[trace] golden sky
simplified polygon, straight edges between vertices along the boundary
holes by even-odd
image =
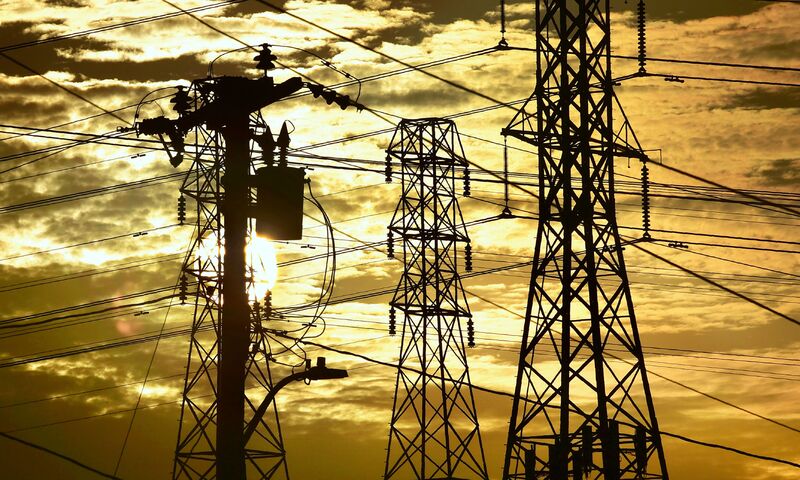
[[[163,151],[140,149],[130,146],[85,144],[0,174],[0,320],[174,285],[192,228],[170,226],[133,237],[132,233],[174,224],[179,182],[169,179],[79,199],[26,208],[20,204],[175,173]],[[0,57],[0,172],[41,156],[14,156],[84,138],[66,133],[15,137],[22,127],[44,128],[92,117],[56,130],[94,134],[111,132],[125,123],[102,112],[135,104],[148,92],[205,77],[210,60],[242,45],[191,18],[177,17],[4,52],[50,79],[46,80]],[[0,430],[78,458],[99,470],[113,472],[156,343],[150,342],[13,366],[7,362],[83,346],[149,335],[190,325],[192,309],[159,304],[53,329],[0,330]],[[796,429],[800,428],[798,327],[630,248],[625,251],[648,370]],[[736,188],[758,190],[789,205],[800,206],[800,88],[697,80],[674,83],[656,77],[626,81],[616,91],[642,144],[665,163]],[[767,239],[769,243],[659,232],[656,238],[727,246],[691,245],[688,252],[652,244],[650,250],[734,288],[795,319],[800,318],[797,284],[800,220],[795,216],[736,203],[653,197],[652,219],[657,230]],[[395,371],[327,352],[329,365],[352,370],[347,380],[292,385],[280,393],[278,404],[292,478],[373,479],[383,475]],[[278,3],[294,13],[414,65],[495,46],[499,39],[499,1],[397,0],[317,1],[294,0]],[[800,67],[800,5],[749,0],[649,1],[648,52],[651,57]],[[799,434],[653,375],[650,385],[662,430],[800,463]],[[189,339],[177,336],[160,341],[141,405],[118,470],[121,478],[169,478]],[[463,280],[466,288],[518,315],[468,295],[477,330],[477,346],[467,352],[474,384],[512,392],[530,272],[519,269]],[[301,47],[330,60],[336,67],[360,78],[402,66],[252,1],[195,13],[209,24],[253,46],[263,43]],[[38,0],[0,3],[0,47],[176,11],[163,1]],[[382,175],[317,168],[308,172],[318,196],[337,228],[363,241],[382,241],[399,197],[398,182],[386,185]],[[360,101],[392,119],[450,115],[492,105],[487,101],[417,72],[363,84]],[[401,338],[388,336],[388,295],[333,305],[326,311],[327,328],[318,341],[395,363]],[[431,68],[433,73],[507,102],[528,97],[533,89],[536,56],[526,51],[501,51]],[[294,125],[293,148],[392,127],[370,112],[341,111],[307,95],[262,111],[274,132],[285,119]],[[797,469],[663,438],[672,479],[797,479]],[[536,223],[516,218],[470,228],[477,270],[531,259]],[[468,160],[490,169],[502,169],[502,130],[514,112],[501,108],[456,119]],[[334,297],[397,284],[402,266],[379,253],[364,250],[340,255]],[[80,479],[89,474],[51,456],[0,438],[0,466],[8,479]],[[510,403],[507,398],[475,392],[490,477],[500,478]],[[323,264],[317,261],[279,268],[274,304],[291,305],[318,296]],[[800,83],[800,73],[650,62],[648,71],[661,74]],[[310,150],[319,155],[383,161],[390,133]],[[500,213],[502,185],[475,182],[472,199],[459,198],[467,222]],[[612,0],[613,52],[635,56],[633,1]],[[513,46],[533,47],[533,2],[508,2],[508,40]],[[279,263],[324,251],[324,228],[307,219],[304,241],[276,245]],[[345,80],[311,56],[275,47],[281,61],[325,85]],[[227,55],[215,63],[214,74],[256,76],[251,51]],[[617,198],[620,227],[641,227],[640,196],[620,194]],[[535,173],[538,165],[528,146],[509,138],[511,171]],[[638,191],[639,164],[618,158],[615,166],[624,191]],[[696,187],[702,184],[652,165],[650,179],[658,184]],[[521,214],[538,209],[535,199],[512,189],[512,206]],[[141,117],[172,113],[166,100],[142,106]],[[615,76],[635,72],[635,61],[614,60]],[[52,85],[54,81],[97,105],[93,106]],[[184,10],[212,2],[175,1]],[[272,75],[280,81],[295,74],[278,68]],[[353,246],[351,238],[339,234],[337,247]],[[116,113],[133,123],[133,108]],[[622,235],[639,236],[638,229],[621,228]],[[658,193],[681,194],[674,188],[659,187]],[[355,97],[356,87],[341,90]]]

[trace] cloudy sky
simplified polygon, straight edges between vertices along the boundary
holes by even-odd
[[[6,47],[178,11],[164,1],[38,0],[0,3],[0,279],[0,322],[64,308],[174,286],[193,228],[174,225],[179,182],[164,150],[127,139],[56,148],[134,123],[134,106],[149,92],[207,76],[209,61],[246,43],[288,45],[310,50],[356,78],[398,70],[400,65],[252,0],[195,12],[217,31],[186,15],[25,47]],[[756,81],[761,84],[686,79],[684,84],[653,77],[625,81],[616,92],[643,147],[667,164],[796,208],[800,207],[800,88],[775,84],[800,84],[800,5],[750,0],[648,1],[648,55],[659,58],[795,67],[794,72],[649,62],[648,71],[657,74]],[[49,354],[153,335],[163,327],[177,331],[191,324],[192,310],[160,301],[140,308],[0,331],[0,430],[81,460],[102,471],[114,472],[139,394],[141,403],[117,471],[120,478],[169,478],[176,437],[189,337],[180,335],[150,342],[44,360]],[[625,252],[659,422],[663,431],[799,462],[800,329],[790,323],[630,247]],[[653,223],[659,241],[646,248],[738,291],[791,318],[800,319],[798,217],[777,208],[757,208],[734,196],[653,165]],[[351,370],[347,380],[289,387],[279,394],[278,406],[292,478],[379,478],[383,473],[395,371],[327,352],[328,363]],[[276,5],[413,65],[494,47],[499,39],[499,1],[395,0],[325,1],[290,0]],[[381,113],[342,111],[309,96],[277,104],[262,112],[274,131],[285,120],[294,124],[293,148],[390,128],[397,119],[454,115],[494,104],[418,72],[363,83],[360,101]],[[468,352],[474,384],[512,392],[528,284],[526,268],[464,280],[476,325],[477,346]],[[386,185],[382,174],[317,168],[308,172],[318,196],[338,230],[339,248],[383,239],[400,193],[397,182]],[[535,55],[515,50],[486,53],[431,68],[430,72],[505,102],[525,99],[533,89]],[[329,326],[317,340],[389,362],[397,361],[400,338],[387,336],[388,295],[332,305],[324,315]],[[663,438],[672,478],[796,479],[797,469]],[[526,260],[532,256],[536,222],[516,218],[470,228],[477,271]],[[502,129],[512,119],[512,110],[496,107],[456,119],[470,162],[495,170],[503,167]],[[372,250],[339,255],[335,297],[397,284],[402,265]],[[8,479],[89,478],[86,472],[55,457],[0,438],[0,462]],[[506,397],[475,393],[490,477],[500,478],[510,403]],[[280,268],[273,300],[278,307],[309,300],[319,293],[324,262],[310,261]],[[623,236],[640,236],[639,164],[617,159],[619,224]],[[309,149],[308,153],[382,162],[390,133]],[[499,214],[503,198],[502,185],[475,181],[472,198],[459,198],[467,222]],[[619,55],[636,55],[633,1],[613,0],[613,51]],[[346,80],[311,55],[275,47],[282,63],[323,84]],[[532,47],[533,2],[508,2],[508,41],[514,47]],[[303,241],[277,245],[278,263],[315,255],[325,249],[324,227],[308,219]],[[250,52],[231,53],[214,63],[215,75],[257,75]],[[538,161],[525,144],[509,139],[510,171],[535,174]],[[538,209],[535,199],[512,188],[511,205],[521,217]],[[142,105],[141,118],[171,113],[168,99]],[[615,76],[636,72],[636,62],[614,59]],[[213,2],[174,0],[178,8],[189,9]],[[666,247],[669,240],[688,243],[688,251]],[[280,68],[272,73],[279,80],[296,74]],[[115,303],[157,299],[160,293]],[[359,90],[353,85],[340,91],[355,97]],[[52,313],[25,322],[56,318]],[[277,378],[289,371],[275,367]]]

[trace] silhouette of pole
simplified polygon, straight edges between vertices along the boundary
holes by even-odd
[[[244,450],[245,446],[243,426],[245,422],[245,384],[249,342],[250,311],[247,293],[245,246],[247,238],[247,209],[249,202],[248,178],[250,162],[249,139],[249,115],[245,114],[231,119],[221,132],[226,144],[225,157],[226,172],[223,181],[225,196],[223,205],[225,254],[224,258],[223,297],[220,348],[218,364],[218,382],[219,388],[217,412],[217,476],[221,479],[242,480],[246,479]]]
[[[274,68],[275,57],[266,43],[254,59],[264,75],[257,79],[229,76],[195,79],[188,90],[180,86],[171,101],[179,118],[153,117],[135,124],[138,134],[159,136],[175,168],[184,161],[184,136],[193,131],[195,155],[181,189],[178,211],[179,218],[185,217],[185,195],[197,203],[197,235],[182,271],[180,299],[188,299],[188,275],[196,278],[195,307],[172,478],[192,480],[199,479],[244,480],[249,476],[260,479],[289,480],[280,424],[275,406],[270,361],[273,360],[268,336],[282,331],[264,327],[270,316],[262,317],[257,298],[250,308],[248,290],[255,278],[248,274],[245,252],[246,244],[257,232],[279,240],[299,239],[302,234],[302,202],[303,170],[286,166],[286,151],[290,140],[285,124],[276,142],[259,110],[307,86],[313,95],[344,109],[353,106],[360,110],[364,106],[322,85],[305,83],[298,76],[277,84],[266,72]],[[246,392],[245,387],[256,383],[267,391],[266,403]],[[307,379],[333,378],[334,369],[316,368]],[[253,154],[257,145],[261,147],[263,168],[257,169]],[[280,161],[277,167],[273,165],[275,147],[279,147]]]

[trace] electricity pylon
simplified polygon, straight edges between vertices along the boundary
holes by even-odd
[[[539,159],[539,224],[503,474],[503,479],[668,479],[668,474],[642,352],[617,224],[614,196],[613,160],[616,152],[630,152],[629,146],[617,144],[612,115],[614,81],[611,75],[609,0],[541,0],[536,3],[535,25],[537,60],[535,92],[502,132],[537,147]]]
[[[276,240],[290,240],[302,237],[303,169],[287,167],[288,132],[285,126],[275,140],[259,110],[307,86],[313,95],[344,109],[350,106],[364,108],[346,96],[317,84],[304,83],[298,76],[277,84],[268,74],[276,59],[266,44],[255,58],[264,76],[254,79],[233,76],[211,77],[193,81],[189,90],[180,88],[172,100],[178,119],[158,117],[137,122],[136,133],[169,139],[170,162],[177,168],[185,153],[184,137],[193,132],[194,138],[192,165],[182,186],[182,193],[195,200],[197,208],[197,235],[186,261],[181,282],[181,297],[186,300],[190,276],[196,280],[195,308],[173,473],[174,479],[196,479],[245,480],[249,478],[281,480],[289,477],[280,425],[274,401],[275,391],[269,365],[273,357],[268,336],[282,331],[264,326],[252,266],[247,263],[246,248],[257,232],[268,232]],[[309,361],[305,378],[311,380],[342,378],[343,371],[328,369],[323,361],[312,369]],[[255,159],[260,146],[262,168],[256,169]],[[185,198],[179,204],[179,216],[185,216]],[[280,159],[274,166],[274,150],[278,146]]]
[[[288,473],[281,429],[274,402],[266,413],[256,417],[256,408],[273,387],[269,361],[270,345],[256,309],[250,309],[249,302],[261,300],[254,297],[254,277],[247,267],[245,247],[255,235],[253,221],[247,217],[252,194],[248,179],[255,175],[254,137],[268,130],[258,111],[223,111],[218,105],[236,95],[232,90],[246,87],[274,94],[266,81],[251,85],[244,78],[224,77],[194,81],[188,95],[192,105],[180,116],[186,119],[205,111],[213,114],[192,124],[195,141],[191,168],[182,186],[181,192],[195,200],[197,208],[197,237],[183,271],[197,282],[194,315],[173,473],[175,479],[250,478],[287,479]],[[254,434],[245,442],[243,435],[246,425],[254,420],[258,423]]]
[[[402,170],[402,196],[389,227],[389,250],[392,257],[394,236],[402,240],[404,271],[390,305],[390,334],[396,333],[396,309],[402,313],[402,339],[384,479],[444,479],[469,478],[488,479],[482,444],[470,379],[461,324],[466,321],[470,347],[474,344],[472,317],[464,294],[458,269],[458,243],[465,244],[466,266],[471,269],[469,239],[455,193],[455,171],[467,165],[455,125],[452,121],[439,119],[401,120],[387,151],[388,158],[399,159]]]

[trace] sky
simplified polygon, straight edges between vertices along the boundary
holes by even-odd
[[[163,149],[150,150],[133,141],[81,145],[62,151],[30,152],[85,138],[82,134],[110,133],[135,121],[133,108],[147,93],[206,77],[210,61],[242,44],[184,15],[3,52],[0,72],[0,321],[174,285],[194,229],[174,225],[179,181],[172,176],[95,195],[63,196],[176,173]],[[75,458],[97,469],[126,478],[170,478],[189,337],[180,335],[150,342],[10,366],[6,363],[70,349],[188,327],[192,309],[164,302],[73,322],[0,330],[0,430]],[[624,251],[659,424],[663,431],[799,463],[800,330],[784,318],[748,303],[630,247]],[[800,83],[799,71],[778,71],[649,62],[649,73],[757,81],[761,84],[686,79],[682,84],[655,77],[626,80],[615,91],[643,148],[666,165],[799,208],[800,204],[800,88],[773,84]],[[651,164],[653,237],[665,240],[646,246],[649,250],[750,297],[790,318],[800,319],[797,215],[723,200],[744,200]],[[348,379],[292,385],[279,393],[277,402],[291,478],[380,478],[383,472],[396,371],[351,357],[308,349],[310,358],[324,355],[330,365],[350,370]],[[499,2],[438,0],[289,1],[276,3],[295,14],[413,65],[494,47],[500,39]],[[800,68],[800,5],[749,0],[653,1],[648,2],[647,49],[649,57]],[[358,101],[382,113],[342,111],[308,95],[277,104],[261,112],[274,131],[291,121],[293,148],[392,127],[399,118],[441,117],[493,105],[489,101],[417,72],[364,83]],[[521,269],[464,279],[478,343],[467,352],[473,384],[505,392],[512,392],[530,273]],[[250,45],[289,45],[311,51],[356,78],[397,70],[402,66],[252,0],[196,12],[204,22]],[[178,11],[164,1],[0,1],[0,47]],[[382,241],[400,195],[398,181],[386,185],[382,174],[317,168],[308,171],[315,193],[339,230],[363,241]],[[388,295],[332,305],[326,310],[327,329],[314,341],[396,363],[401,338],[388,336]],[[528,98],[534,86],[535,55],[522,49],[483,54],[431,68],[432,73],[505,102]],[[674,479],[796,479],[797,469],[664,437],[669,472]],[[477,271],[531,259],[537,224],[525,219],[510,219],[469,228]],[[467,159],[495,171],[503,168],[502,130],[515,112],[499,107],[456,119]],[[375,251],[340,254],[333,297],[398,285],[402,265]],[[0,438],[0,459],[6,479],[79,479],[91,474],[46,453]],[[510,409],[508,397],[474,392],[490,478],[500,478]],[[318,297],[324,263],[310,261],[279,268],[272,302],[283,307]],[[639,163],[616,159],[618,222],[623,236],[641,236]],[[391,132],[309,150],[315,154],[383,162]],[[474,182],[471,198],[458,197],[467,222],[500,214],[503,198],[502,184]],[[634,1],[612,0],[612,53],[636,55]],[[513,47],[533,47],[533,2],[508,1],[506,38]],[[278,263],[314,256],[325,249],[324,227],[306,219],[303,240],[276,245]],[[325,85],[346,79],[303,52],[275,46],[279,61]],[[233,52],[214,62],[214,75],[258,75],[251,52]],[[509,170],[535,174],[538,160],[526,144],[509,138]],[[510,206],[521,216],[538,208],[534,198],[512,188]],[[140,118],[172,114],[168,98],[141,105]],[[637,71],[634,61],[614,59],[615,77]],[[175,5],[186,10],[212,2],[175,0]],[[122,446],[139,396],[140,404],[124,452]],[[356,242],[339,232],[336,247],[345,248]],[[271,72],[278,81],[296,75],[284,68]],[[716,201],[681,200],[687,191]],[[667,242],[686,242],[690,249],[668,248]],[[272,373],[279,379],[290,371],[276,365]],[[359,90],[353,85],[340,91],[356,98]],[[22,130],[54,127],[62,133]]]

